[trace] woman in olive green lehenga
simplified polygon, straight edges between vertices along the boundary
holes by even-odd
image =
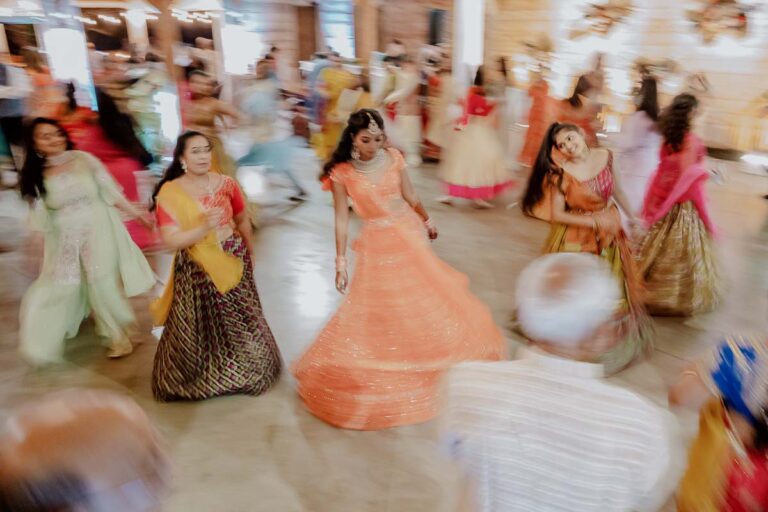
[[[644,308],[643,288],[640,276],[633,259],[627,238],[623,230],[618,203],[628,212],[627,202],[616,183],[612,154],[606,149],[589,149],[580,128],[572,124],[554,123],[549,128],[540,149],[523,201],[523,208],[528,214],[548,190],[550,196],[552,221],[551,230],[543,252],[586,252],[600,256],[608,262],[624,293],[622,303],[618,306],[615,318],[616,336],[622,340],[601,359],[607,373],[615,373],[652,348],[651,337],[652,332],[650,320]],[[559,166],[553,159],[552,151],[557,151],[565,158]]]

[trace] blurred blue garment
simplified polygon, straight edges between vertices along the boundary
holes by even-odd
[[[11,152],[3,132],[4,131],[0,130],[0,161],[5,161],[11,157]]]
[[[249,119],[253,123],[273,122],[276,118],[279,105],[279,89],[276,81],[270,78],[256,80],[242,91],[240,105],[243,112]]]
[[[276,138],[276,125],[280,106],[278,85],[275,80],[268,78],[257,80],[251,85],[245,88],[241,94],[240,107],[243,113],[248,120],[250,136],[254,143],[247,154],[238,160],[238,167],[249,166],[256,166],[265,167],[268,172],[284,174],[291,182],[300,195],[304,194],[303,188],[291,171],[291,167],[295,149],[304,142],[295,137],[281,138]]]
[[[328,59],[315,59],[313,62],[314,66],[307,76],[307,82],[310,92],[309,99],[310,117],[314,123],[321,124],[321,117],[323,110],[324,102],[324,98],[318,91],[317,85],[319,81],[320,75],[324,69],[332,65],[332,61]]]
[[[709,375],[714,386],[729,408],[737,412],[755,424],[759,421],[758,417],[761,413],[768,388],[768,382],[766,378],[768,374],[768,351],[764,342],[743,337],[725,339],[716,349]]]

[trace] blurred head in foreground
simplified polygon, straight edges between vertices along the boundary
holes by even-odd
[[[23,409],[9,419],[0,438],[0,512],[128,512],[153,510],[157,507],[168,476],[169,464],[161,448],[153,428],[143,410],[132,401],[114,393],[103,391],[71,390],[52,395],[34,405]]]
[[[607,351],[616,341],[612,324],[612,319],[621,296],[618,283],[605,262],[596,256],[582,253],[556,253],[540,257],[525,268],[519,277],[516,294],[518,318],[523,331],[532,343],[547,351],[573,359],[590,360]]]

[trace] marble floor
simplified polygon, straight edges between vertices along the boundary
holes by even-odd
[[[66,365],[39,371],[26,367],[16,355],[18,302],[30,280],[19,236],[23,234],[19,218],[5,213],[12,197],[2,196],[3,247],[8,250],[0,254],[0,398],[0,417],[5,417],[12,408],[52,391],[68,387],[96,387],[120,391],[133,397],[157,423],[175,460],[175,479],[164,512],[433,512],[455,510],[460,481],[458,473],[438,449],[435,423],[377,432],[348,432],[329,427],[305,412],[297,398],[288,372],[274,390],[261,397],[234,396],[197,403],[157,404],[151,398],[150,377],[156,343],[146,311],[149,296],[134,301],[141,320],[134,338],[136,353],[120,361],[107,360],[95,341],[91,323],[84,323],[80,335],[70,343]],[[735,164],[712,162],[723,173],[723,183],[708,185],[715,217],[721,228],[719,251],[729,287],[725,303],[712,314],[691,320],[657,319],[656,350],[652,356],[614,378],[617,382],[645,394],[661,404],[666,402],[665,390],[686,360],[699,356],[725,332],[763,331],[768,327],[768,225],[768,202],[760,197],[768,191],[767,178],[739,172]],[[256,248],[256,277],[265,312],[288,364],[308,346],[340,301],[333,285],[334,247],[330,199],[314,182],[316,167],[305,165],[301,177],[312,190],[310,201],[296,206],[282,199],[290,191],[273,188],[273,202],[264,208]],[[519,187],[493,210],[482,211],[467,207],[450,207],[431,202],[440,193],[434,165],[411,171],[418,189],[442,232],[434,248],[441,257],[471,278],[472,290],[490,306],[499,325],[505,325],[514,305],[513,293],[517,272],[538,254],[548,228],[544,223],[523,217],[518,208],[505,209],[503,205],[516,199]],[[679,413],[688,437],[696,427],[692,413]],[[157,269],[167,268],[167,257],[156,257]]]

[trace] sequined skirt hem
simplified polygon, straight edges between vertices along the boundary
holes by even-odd
[[[642,242],[638,255],[638,260],[647,288],[646,307],[651,314],[661,316],[689,316],[712,311],[720,301],[722,284],[719,275],[710,236],[693,203],[676,204],[671,211],[651,228]]]

